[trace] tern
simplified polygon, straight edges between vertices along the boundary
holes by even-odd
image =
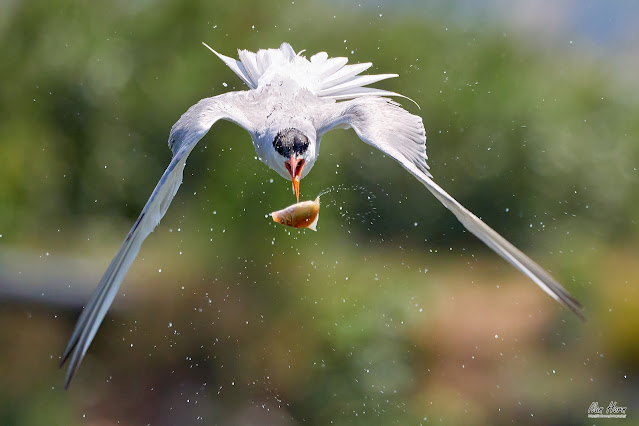
[[[329,130],[352,128],[362,141],[378,149],[396,161],[428,189],[472,233],[498,254],[527,276],[549,295],[583,319],[582,306],[562,285],[540,266],[464,207],[432,180],[427,163],[425,129],[421,118],[406,111],[389,97],[406,97],[397,93],[367,86],[399,75],[395,74],[361,75],[372,63],[347,64],[346,57],[329,57],[326,52],[317,53],[308,59],[285,42],[277,49],[263,49],[256,53],[238,49],[239,60],[222,55],[203,43],[240,78],[249,90],[230,92],[203,99],[188,109],[171,128],[168,143],[173,155],[169,164],[139,216],[80,315],[67,347],[62,356],[61,367],[69,359],[65,383],[67,388],[115,297],[123,279],[138,253],[143,242],[164,216],[182,181],[186,160],[198,142],[218,120],[228,120],[244,128],[250,135],[259,159],[291,183],[298,202],[300,181],[309,173],[318,158],[321,138]]]

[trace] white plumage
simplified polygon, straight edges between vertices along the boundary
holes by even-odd
[[[217,52],[205,43],[202,43],[220,58],[251,89],[258,89],[274,79],[286,77],[295,81],[302,87],[319,97],[337,100],[352,99],[365,96],[404,96],[394,92],[373,88],[363,87],[390,78],[398,77],[398,74],[365,75],[361,77],[359,74],[371,67],[372,63],[366,63],[347,65],[349,58],[342,57],[328,58],[327,52],[321,52],[311,56],[310,61],[303,56],[301,51],[296,54],[290,44],[283,42],[279,49],[263,49],[255,53],[245,50],[238,50],[239,61]]]

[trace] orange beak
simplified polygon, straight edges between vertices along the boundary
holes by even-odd
[[[299,159],[292,156],[291,157],[288,163],[286,161],[285,165],[291,176],[292,180],[293,190],[296,196],[297,202],[299,202],[299,186],[300,184],[302,171],[305,163],[305,159]]]

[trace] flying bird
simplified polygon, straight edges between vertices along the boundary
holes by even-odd
[[[67,388],[115,297],[121,283],[144,241],[163,217],[182,182],[186,159],[198,142],[218,120],[228,120],[244,128],[250,135],[259,159],[284,178],[291,181],[293,190],[299,202],[299,183],[312,169],[318,157],[322,135],[334,128],[353,129],[362,141],[378,149],[396,161],[418,180],[447,208],[454,214],[464,227],[527,276],[549,295],[583,319],[581,304],[566,291],[551,275],[463,206],[434,182],[427,163],[425,130],[421,118],[406,111],[389,97],[406,97],[397,93],[367,86],[399,75],[395,74],[361,75],[372,63],[347,64],[348,59],[344,57],[329,58],[326,52],[317,53],[309,59],[293,50],[290,44],[284,43],[277,49],[260,50],[256,53],[245,50],[238,50],[239,60],[222,55],[203,43],[240,78],[249,90],[230,92],[203,99],[188,109],[171,128],[168,143],[173,155],[169,164],[139,216],[105,273],[80,316],[62,358],[61,366],[69,359],[65,383]]]

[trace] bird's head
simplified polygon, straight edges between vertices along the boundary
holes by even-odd
[[[301,179],[311,170],[316,158],[316,154],[315,131],[304,131],[297,128],[287,128],[279,131],[275,134],[272,144],[275,152],[275,165],[274,169],[283,176],[292,181],[293,190],[299,203],[299,187]]]

